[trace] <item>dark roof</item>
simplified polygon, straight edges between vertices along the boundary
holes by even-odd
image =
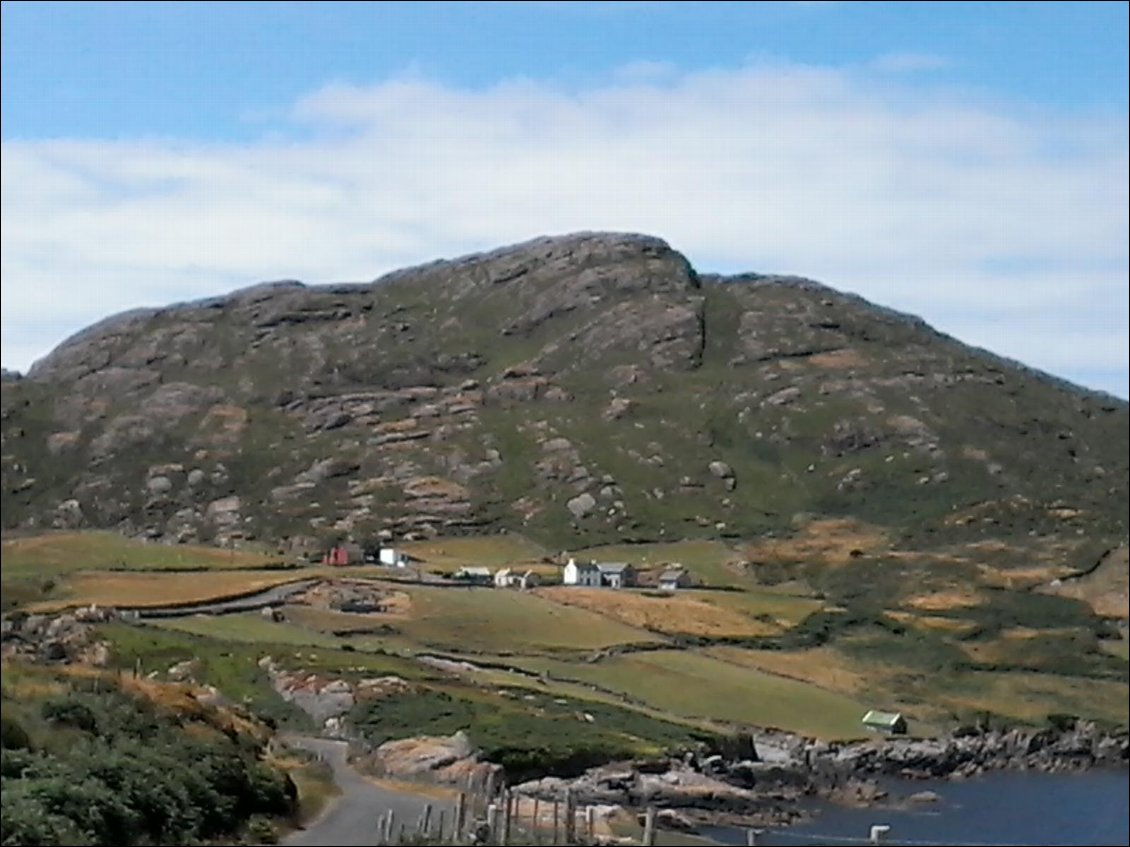
[[[597,563],[596,566],[602,573],[617,573],[622,572],[625,570],[631,569],[631,565],[627,563]]]

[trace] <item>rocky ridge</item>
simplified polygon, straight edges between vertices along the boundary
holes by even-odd
[[[944,337],[921,322],[805,279],[755,274],[724,277],[699,273],[663,240],[634,234],[576,233],[400,271],[366,284],[308,286],[291,281],[258,285],[223,297],[128,313],[102,321],[65,342],[21,378],[5,377],[1,413],[4,527],[27,529],[102,527],[169,541],[271,539],[292,550],[317,549],[329,541],[519,531],[556,548],[610,540],[703,537],[745,538],[790,531],[799,515],[848,515],[896,530],[911,544],[1017,538],[1015,561],[1051,554],[1082,568],[1095,545],[1115,546],[1126,538],[1127,403],[1070,386]]]

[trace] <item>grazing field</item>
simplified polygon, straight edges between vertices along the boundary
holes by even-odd
[[[192,634],[230,642],[277,645],[311,646],[334,648],[341,647],[338,638],[284,623],[272,621],[255,612],[217,616],[194,615],[187,617],[160,619],[147,623],[162,629]]]
[[[522,536],[513,534],[477,537],[441,538],[426,541],[406,542],[397,545],[399,549],[422,560],[424,569],[445,572],[469,565],[497,567],[510,566],[517,563],[539,563],[549,554],[547,550]]]
[[[256,591],[301,579],[326,575],[321,567],[291,570],[230,570],[201,573],[172,572],[158,573],[85,571],[66,578],[61,597],[32,604],[31,611],[42,611],[72,606],[96,604],[102,606],[145,607],[202,602]]]
[[[829,647],[790,651],[780,650],[760,650],[729,646],[719,646],[703,650],[705,654],[731,664],[757,670],[811,684],[827,690],[851,696],[865,695],[872,681],[868,674],[853,661]]]
[[[5,578],[58,575],[83,570],[211,570],[258,568],[280,561],[280,557],[254,551],[226,550],[199,545],[169,545],[126,538],[112,532],[88,531],[80,532],[55,533],[3,540],[0,570]]]
[[[659,650],[618,655],[593,664],[543,660],[523,661],[524,666],[547,671],[557,678],[581,680],[621,694],[655,709],[681,716],[737,724],[774,727],[824,738],[851,738],[860,735],[859,721],[867,706],[852,697],[827,691],[814,685],[735,665],[698,651]]]
[[[961,673],[921,679],[912,683],[915,688],[922,687],[932,703],[946,708],[947,716],[956,715],[969,719],[990,713],[1037,724],[1043,724],[1049,714],[1086,715],[1106,721],[1114,725],[1125,726],[1127,719],[1126,683],[1031,672],[1007,672],[969,671]]]
[[[773,623],[780,627],[790,627],[799,623],[809,615],[823,608],[825,604],[820,600],[760,589],[749,589],[741,591],[696,591],[690,595],[712,606],[735,611]]]
[[[540,588],[533,593],[559,604],[586,609],[631,626],[667,635],[685,635],[717,638],[722,637],[743,638],[770,635],[781,631],[774,621],[754,618],[735,609],[714,604],[701,597],[707,592],[682,592],[671,595],[622,590],[569,587]]]
[[[405,636],[423,645],[467,651],[590,650],[621,644],[652,642],[659,640],[654,635],[587,610],[565,606],[527,592],[486,588],[457,588],[414,586],[405,589],[411,596],[411,610],[405,618],[390,617],[390,622]]]

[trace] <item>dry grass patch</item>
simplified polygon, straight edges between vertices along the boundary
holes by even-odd
[[[737,611],[743,614],[771,622],[782,628],[788,628],[796,625],[813,612],[825,607],[825,603],[810,597],[800,596],[767,589],[757,589],[745,591],[696,591],[693,596],[712,605]]]
[[[1027,590],[1037,586],[1046,584],[1071,572],[1071,569],[1061,564],[1020,568],[1000,568],[981,563],[977,565],[981,583],[988,587],[1015,590]]]
[[[845,348],[825,353],[821,353],[808,357],[807,362],[818,367],[829,369],[851,369],[866,366],[870,361],[861,351],[851,348]]]
[[[33,611],[46,611],[82,605],[133,607],[148,607],[210,601],[253,592],[300,579],[325,575],[323,568],[257,571],[253,570],[219,571],[200,573],[153,573],[84,571],[67,578],[66,598],[39,602],[30,607]]]
[[[786,563],[812,563],[834,566],[846,565],[861,554],[887,553],[891,547],[885,530],[875,526],[851,519],[819,519],[808,522],[789,538],[779,539],[768,539],[746,546],[742,552],[749,562]]]
[[[677,634],[710,637],[752,637],[775,634],[781,630],[775,623],[754,619],[735,610],[696,599],[688,594],[663,595],[645,594],[633,591],[570,587],[539,588],[535,593],[557,603],[587,609],[630,626],[671,635]]]
[[[1058,585],[1048,585],[1041,589],[1045,593],[1074,598],[1088,603],[1097,615],[1125,619],[1130,616],[1130,549],[1123,545],[1107,554],[1092,572],[1080,578],[1064,581]]]
[[[959,589],[944,591],[937,591],[908,598],[904,601],[904,605],[920,611],[937,612],[973,608],[983,605],[984,599],[978,592],[972,589]]]
[[[942,632],[959,636],[972,632],[978,628],[978,623],[964,619],[937,615],[923,615],[897,610],[889,610],[885,613],[891,618],[904,624],[921,630],[928,631]]]

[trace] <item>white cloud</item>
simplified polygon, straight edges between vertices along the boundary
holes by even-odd
[[[113,311],[214,294],[263,279],[360,280],[412,263],[545,235],[589,228],[640,231],[663,236],[703,270],[771,270],[804,274],[925,317],[940,329],[1069,378],[1107,373],[1096,386],[1127,396],[1127,142],[1124,115],[1106,119],[1033,112],[911,86],[872,71],[760,64],[740,69],[682,73],[661,65],[630,66],[603,85],[574,93],[532,80],[509,81],[485,90],[463,90],[410,75],[370,87],[331,85],[299,100],[292,111],[293,137],[239,145],[147,142],[23,141],[3,144],[2,251],[4,364],[23,368],[71,332]]]

